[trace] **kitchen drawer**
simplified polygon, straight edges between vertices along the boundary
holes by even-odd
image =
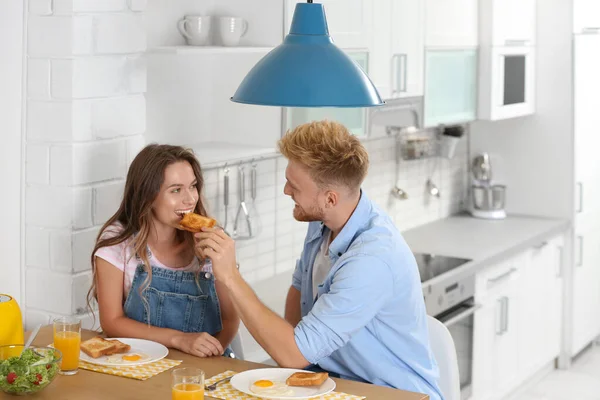
[[[522,266],[526,261],[527,253],[522,253],[485,268],[476,275],[476,297],[480,298],[482,296],[492,295],[501,288],[503,283],[509,280],[514,280],[518,278]]]

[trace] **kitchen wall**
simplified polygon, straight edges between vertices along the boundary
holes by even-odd
[[[146,74],[145,62],[141,56],[146,48],[146,36],[142,12],[146,6],[146,0],[55,1],[49,0],[28,1],[25,16],[26,35],[25,48],[27,57],[25,91],[26,98],[22,141],[25,155],[23,218],[24,235],[22,239],[24,290],[21,306],[25,309],[26,326],[48,322],[49,316],[77,314],[85,318],[86,327],[92,324],[85,310],[85,297],[91,281],[90,253],[100,226],[113,211],[120,197],[128,164],[144,143]]]
[[[22,161],[21,144],[22,114],[22,83],[24,50],[22,46],[23,30],[23,0],[9,0],[0,2],[0,51],[4,59],[11,62],[0,62],[0,116],[0,128],[2,132],[2,146],[0,146],[0,183],[3,187],[0,202],[0,253],[2,257],[0,264],[0,293],[11,293],[20,303],[22,299],[21,286],[21,241],[23,233],[21,227],[21,204],[23,187],[21,183]]]

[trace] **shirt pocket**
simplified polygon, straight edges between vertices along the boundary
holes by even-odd
[[[173,329],[185,332],[195,332],[194,327],[202,323],[206,312],[206,308],[209,301],[209,295],[193,295],[161,291],[149,286],[145,291],[145,295],[149,304],[150,320],[150,324],[154,326]]]

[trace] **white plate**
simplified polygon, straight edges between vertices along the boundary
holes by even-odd
[[[268,380],[285,384],[286,379],[295,372],[311,372],[304,370],[280,368],[267,368],[263,369],[255,369],[239,373],[233,376],[230,382],[234,388],[244,393],[257,397],[267,399],[304,399],[312,397],[324,395],[334,390],[336,385],[330,377],[320,387],[309,387],[287,386],[294,391],[292,395],[283,396],[279,395],[268,395],[251,392],[250,388],[255,381],[260,380]]]
[[[118,367],[127,366],[133,366],[146,364],[157,361],[166,357],[169,351],[165,346],[159,343],[147,340],[127,338],[114,338],[132,347],[127,353],[116,354],[111,356],[103,356],[96,358],[91,357],[82,351],[80,351],[80,359],[89,363],[104,366]],[[130,361],[122,360],[122,356],[127,355],[132,355],[135,354],[145,355],[142,359],[135,361]],[[107,340],[111,340],[112,338],[107,338]]]

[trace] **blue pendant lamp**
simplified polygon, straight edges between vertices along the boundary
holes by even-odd
[[[370,107],[384,104],[370,79],[359,66],[334,44],[329,34],[324,8],[322,4],[314,4],[309,0],[308,3],[300,3],[296,5],[290,31],[283,43],[271,51],[254,66],[241,83],[231,100],[239,103],[269,106],[302,107]]]

